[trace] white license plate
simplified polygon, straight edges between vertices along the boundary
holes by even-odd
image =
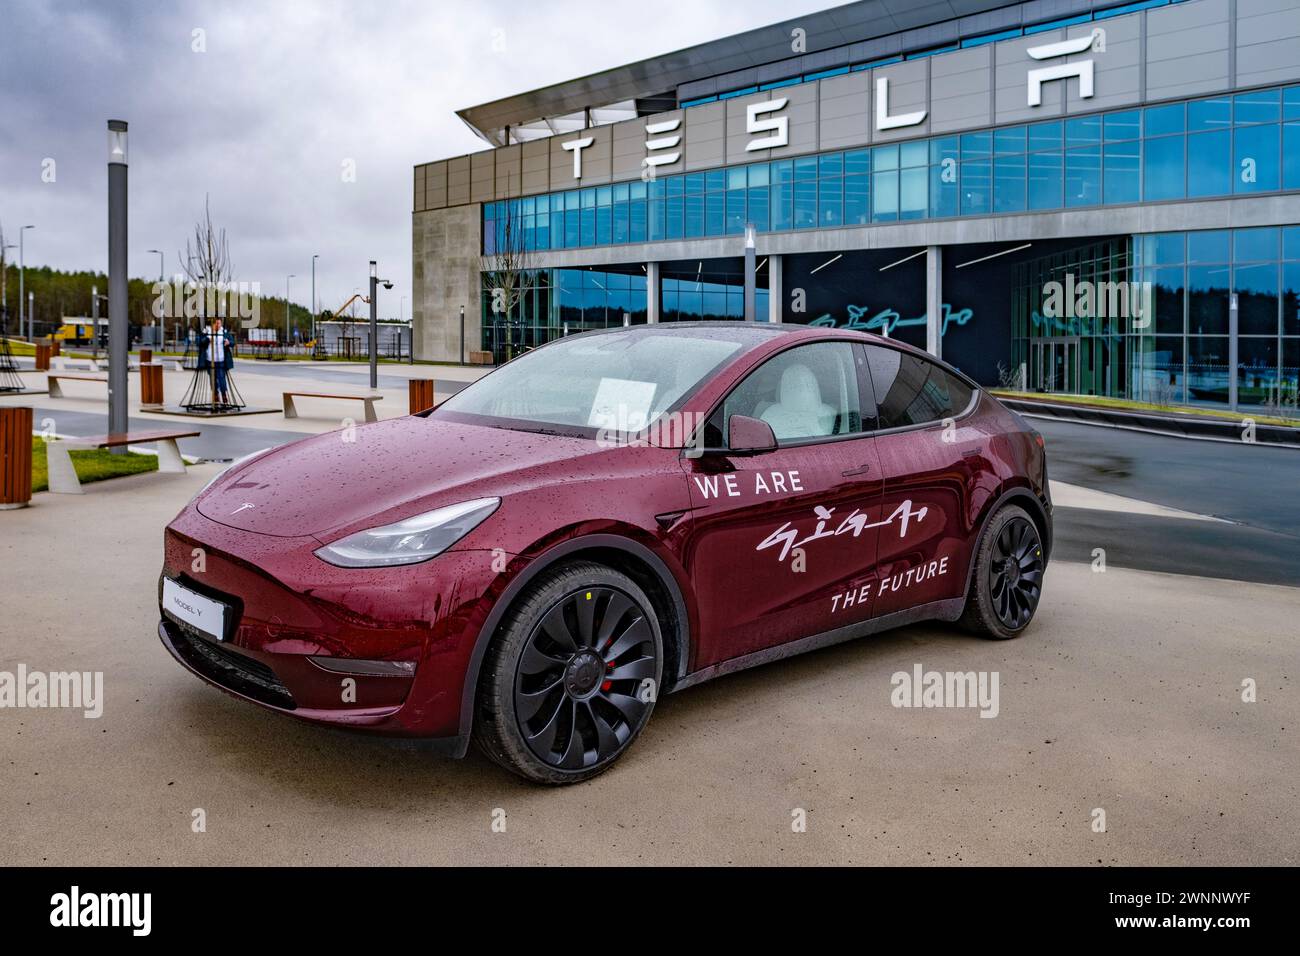
[[[218,641],[224,641],[226,605],[195,592],[170,579],[164,579],[163,588],[163,607],[178,619],[209,635]]]

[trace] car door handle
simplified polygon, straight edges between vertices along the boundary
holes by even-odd
[[[871,469],[871,464],[865,464],[858,468],[842,471],[842,477],[853,477],[867,474]]]

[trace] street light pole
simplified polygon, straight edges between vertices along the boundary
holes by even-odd
[[[465,305],[460,305],[460,347],[459,364],[465,365]]]
[[[165,286],[165,256],[161,250],[151,249],[147,252],[160,255],[159,286]],[[165,320],[165,316],[160,319],[160,334],[158,345],[161,348],[165,347]],[[159,289],[159,294],[164,294],[164,289]]]
[[[127,406],[127,375],[129,336],[127,269],[128,265],[128,155],[127,122],[119,120],[108,120],[108,292],[109,314],[109,415],[108,430],[110,434],[125,434],[128,429]],[[111,449],[115,454],[125,454],[127,449],[123,447]]]
[[[21,227],[19,232],[20,266],[19,312],[19,325],[18,330],[20,337],[22,334],[22,319],[24,295],[25,269],[24,244],[24,232],[29,229],[34,229],[35,225],[26,225]],[[29,333],[29,338],[34,338],[34,333]]]
[[[377,389],[377,288],[378,284],[377,271],[377,263],[374,259],[369,264],[369,298],[370,320],[369,362],[370,366],[370,389]]]
[[[316,320],[318,313],[318,306],[316,296],[316,261],[319,257],[319,254],[313,254],[311,262],[311,338],[314,344],[316,337]]]
[[[8,326],[9,312],[7,302],[7,259],[5,255],[9,249],[18,248],[17,244],[9,243],[0,248],[0,263],[4,264],[0,274],[0,313],[3,317],[3,327],[0,331],[4,334],[8,335]],[[20,319],[21,317],[21,298],[20,300]]]
[[[286,276],[286,294],[285,298],[286,304],[286,348],[289,347],[291,341],[290,318],[290,304],[289,299],[290,291],[290,280],[296,276],[296,274],[290,274]]]
[[[392,281],[380,279],[377,275],[377,262],[373,259],[369,264],[369,271],[370,341],[369,345],[370,385],[371,389],[377,389],[377,360],[378,356],[377,329],[377,292],[380,282],[384,285],[385,289],[392,289]]]

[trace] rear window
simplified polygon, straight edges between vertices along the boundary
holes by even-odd
[[[867,345],[868,362],[878,407],[879,427],[883,429],[920,425],[958,416],[969,407],[974,390],[963,380],[931,361],[908,352],[880,346]]]

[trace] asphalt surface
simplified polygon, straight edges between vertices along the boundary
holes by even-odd
[[[368,369],[357,365],[331,368],[329,363],[316,363],[244,359],[236,364],[236,376],[248,374],[274,377],[287,380],[333,381],[340,385],[362,387],[369,384]],[[453,393],[462,389],[467,383],[440,376],[437,367],[423,367],[427,376],[437,381],[439,391]],[[409,377],[385,373],[386,366],[382,364],[378,367],[377,382],[380,388],[405,388]]]
[[[39,495],[31,508],[1,515],[0,566],[41,571],[0,575],[0,605],[5,609],[0,669],[103,671],[104,716],[92,720],[73,710],[0,710],[0,864],[280,864],[739,863],[1295,865],[1300,859],[1300,699],[1294,689],[1300,589],[1053,562],[1036,621],[1020,640],[990,643],[935,624],[910,627],[724,678],[662,699],[642,738],[613,770],[576,788],[548,789],[524,784],[474,754],[462,762],[437,758],[411,745],[324,730],[236,701],[194,679],[168,656],[156,637],[160,529],[218,467],[202,464],[183,476],[147,475],[91,486],[84,496]],[[999,674],[999,714],[987,720],[971,709],[902,709],[891,706],[892,675],[918,666],[943,671],[987,671]],[[1258,703],[1242,703],[1239,687],[1248,676],[1258,683]],[[807,832],[795,832],[791,820],[805,810]],[[1106,831],[1093,832],[1097,809],[1106,812]]]
[[[128,431],[193,430],[201,432],[199,437],[182,439],[177,443],[183,455],[215,461],[229,461],[262,449],[310,437],[304,432],[239,427],[230,423],[238,419],[225,419],[219,425],[202,418],[176,417],[165,420],[128,416]],[[52,421],[58,434],[71,436],[104,434],[107,429],[107,414],[73,411],[62,407],[36,406],[33,413],[34,428],[41,429],[43,419]]]
[[[1051,479],[1227,520],[1223,522],[1189,521],[1069,508],[1055,509],[1054,559],[1091,562],[1096,548],[1104,549],[1107,563],[1122,567],[1275,584],[1300,585],[1300,450],[1184,439],[1036,418],[1033,424],[1045,437]]]

